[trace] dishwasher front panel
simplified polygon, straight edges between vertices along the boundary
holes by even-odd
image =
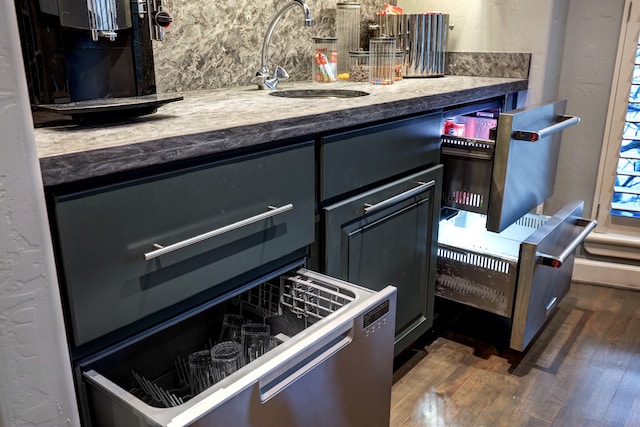
[[[80,371],[93,427],[139,426],[274,427],[300,426],[311,427],[349,427],[356,426],[387,427],[389,423],[392,376],[396,289],[390,286],[376,292],[333,278],[304,269],[298,269],[270,279],[253,287],[229,300],[222,301],[125,346],[81,364]],[[251,303],[257,295],[266,295],[264,287],[279,283],[296,283],[277,298],[269,298],[281,309],[271,324],[297,331],[271,350],[200,393],[175,406],[162,408],[140,397],[131,372],[154,378],[154,383],[162,385],[164,371],[175,371],[170,360],[178,353],[194,345],[187,343],[197,337],[201,340],[219,321],[222,311],[228,311],[233,304],[246,304],[256,315],[275,316],[269,308],[263,311]],[[312,321],[318,309],[329,309],[337,303],[335,310]],[[329,298],[307,293],[313,288],[324,289]]]

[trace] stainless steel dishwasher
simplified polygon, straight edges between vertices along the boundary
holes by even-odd
[[[229,158],[223,158],[115,182],[95,184],[49,195],[69,344],[84,427],[195,426],[269,427],[274,426],[389,426],[393,357],[396,289],[390,286],[374,291],[306,269],[309,246],[314,240],[315,180],[313,140]],[[195,374],[198,365],[188,365],[190,355],[209,354],[217,344],[235,342],[221,338],[225,315],[241,316],[247,322],[269,328],[269,340],[260,351],[245,353],[233,368],[220,375]]]
[[[391,378],[395,289],[390,287],[377,293],[303,269],[295,269],[267,280],[225,301],[213,301],[147,336],[98,358],[81,363],[80,367],[88,395],[94,426],[345,426],[388,426]],[[185,355],[199,348],[209,348],[208,341],[217,334],[223,313],[237,313],[259,322],[264,320],[278,339],[278,346],[193,397],[180,367]]]
[[[523,352],[543,327],[569,289],[576,249],[597,223],[582,217],[582,201],[569,202],[552,216],[534,214],[534,209],[553,194],[562,130],[579,122],[579,118],[565,115],[566,100],[524,108],[493,115],[495,111],[482,111],[451,119],[461,122],[474,116],[498,126],[491,137],[477,138],[473,135],[459,136],[443,135],[441,151],[444,168],[442,212],[439,228],[436,291],[437,296],[508,318],[511,323],[510,347]]]

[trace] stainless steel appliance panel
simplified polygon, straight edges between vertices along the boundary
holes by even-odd
[[[596,225],[596,220],[589,221],[582,218],[583,202],[571,202],[566,205],[552,217],[539,229],[523,242],[520,257],[521,261],[511,336],[511,347],[523,351],[543,326],[547,320],[557,309],[558,304],[568,291],[570,286],[576,248]]]
[[[159,360],[166,359],[167,354],[182,346],[179,338],[183,332],[189,333],[193,322],[188,318],[179,323],[168,325],[166,333],[175,339],[163,339],[159,330],[141,340],[81,365],[94,427],[151,426],[290,427],[351,427],[356,426],[387,427],[389,423],[396,289],[390,286],[376,292],[304,269],[298,269],[293,275],[345,296],[350,302],[309,325],[264,355],[185,402],[176,406],[164,408],[152,406],[137,397],[126,383],[131,370],[152,371],[158,369],[151,355],[156,354]],[[196,325],[224,304],[218,303],[208,310],[195,314]],[[285,311],[291,309],[281,297],[279,307]],[[146,360],[134,357],[138,349],[146,354]],[[310,298],[299,301],[302,306],[314,304]],[[309,321],[314,309],[308,309]]]
[[[579,122],[579,118],[565,116],[566,100],[538,106],[532,106],[500,114],[496,141],[488,212],[487,229],[496,232],[501,231],[551,196],[553,192],[560,148],[561,130]]]

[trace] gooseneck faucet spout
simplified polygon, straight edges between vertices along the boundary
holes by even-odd
[[[310,9],[304,0],[292,0],[279,10],[271,22],[268,28],[264,38],[262,50],[262,60],[261,69],[255,74],[259,79],[258,85],[260,89],[275,89],[280,80],[287,79],[289,76],[285,70],[278,65],[272,75],[268,65],[268,50],[273,33],[280,19],[291,9],[297,6],[302,8],[304,15],[304,27],[311,27],[313,24]]]

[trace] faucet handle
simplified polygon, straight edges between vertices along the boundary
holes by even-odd
[[[273,78],[276,79],[280,80],[284,80],[289,78],[289,74],[287,73],[285,69],[280,66],[277,66],[275,72],[274,70]]]
[[[260,89],[276,89],[277,86],[280,80],[284,80],[289,78],[288,74],[284,68],[277,66],[272,76],[269,76],[269,70],[266,66],[257,72],[256,71],[255,79],[258,80],[258,85]]]
[[[289,78],[288,73],[281,66],[277,66],[271,78],[266,78],[263,84],[269,89],[275,89],[280,81],[280,80],[284,80]]]
[[[255,78],[259,78],[257,79],[263,78],[261,79],[270,77],[269,76],[269,71],[268,67],[263,67],[263,68],[257,71],[255,75]]]

